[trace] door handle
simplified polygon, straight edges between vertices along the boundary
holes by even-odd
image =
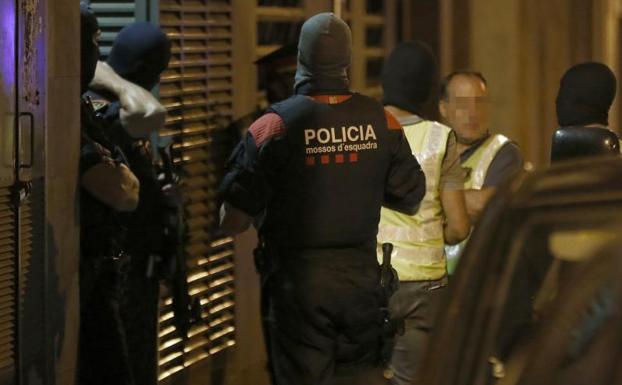
[[[19,161],[18,168],[21,169],[30,169],[33,167],[34,151],[34,136],[35,118],[33,113],[29,112],[21,112],[19,115],[19,122],[18,139],[17,137],[18,145],[18,157]],[[28,118],[30,125],[29,124],[30,136],[30,158],[28,163],[23,163],[19,152],[22,148],[22,126],[21,124],[22,118]]]

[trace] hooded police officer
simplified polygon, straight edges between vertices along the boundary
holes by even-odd
[[[262,245],[256,255],[268,297],[269,350],[275,384],[324,384],[339,381],[350,384],[369,384],[384,383],[382,376],[386,292],[380,285],[380,270],[376,257],[376,238],[381,204],[413,215],[425,192],[425,178],[397,120],[375,100],[350,91],[347,73],[351,58],[351,33],[346,23],[331,13],[321,13],[307,20],[302,28],[298,45],[298,59],[293,96],[270,107],[267,113],[253,123],[231,157],[230,169],[220,188],[223,203],[222,227],[231,234],[244,231],[254,219]]]
[[[477,223],[482,212],[494,194],[505,181],[510,179],[523,169],[523,158],[520,148],[509,138],[497,133],[491,133],[489,123],[490,105],[488,83],[480,72],[468,70],[459,70],[448,75],[442,80],[440,90],[439,110],[446,124],[455,131],[457,139],[457,146],[462,166],[467,172],[464,192],[467,211],[473,225]],[[448,245],[445,250],[449,275],[454,272],[468,239],[457,245]]]
[[[122,223],[128,229],[123,246],[131,259],[122,306],[122,315],[127,333],[129,358],[136,385],[157,385],[158,312],[159,308],[159,276],[156,272],[156,258],[161,258],[166,241],[165,216],[169,214],[168,197],[163,194],[161,183],[158,179],[159,172],[149,139],[138,132],[156,132],[164,125],[165,109],[149,95],[143,100],[136,101],[147,111],[146,105],[151,105],[151,113],[135,119],[124,119],[122,101],[113,93],[100,90],[90,93],[97,111],[106,122],[107,133],[113,142],[121,148],[127,158],[130,169],[137,177],[141,185],[138,206],[136,210],[121,217]],[[113,71],[127,81],[146,90],[150,90],[156,86],[163,71],[167,68],[171,54],[170,41],[161,29],[147,22],[136,22],[123,28],[115,39],[107,63]],[[169,231],[176,234],[176,228]]]
[[[556,102],[556,109],[558,121],[560,127],[553,135],[551,155],[552,162],[574,158],[611,154],[620,155],[620,142],[616,134],[608,128],[608,117],[609,109],[615,97],[617,85],[616,77],[606,65],[596,62],[586,62],[574,66],[567,70],[561,80]]]
[[[86,385],[133,384],[132,378],[127,359],[127,351],[124,332],[119,311],[121,291],[122,270],[127,261],[122,245],[124,234],[120,219],[120,213],[134,210],[138,203],[139,182],[129,169],[123,152],[110,141],[105,132],[105,122],[95,115],[90,98],[83,96],[81,107],[82,117],[80,171],[81,252],[80,269],[80,296],[81,310],[78,379],[78,383]],[[94,77],[99,53],[97,41],[99,27],[93,12],[86,3],[81,3],[81,91],[85,92]]]

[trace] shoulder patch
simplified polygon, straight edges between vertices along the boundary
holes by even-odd
[[[388,129],[393,130],[403,130],[402,126],[399,122],[388,110],[384,109],[385,116],[387,124]]]
[[[250,127],[248,131],[253,138],[257,147],[259,147],[273,137],[283,135],[285,131],[285,125],[282,118],[277,113],[267,113],[255,121]]]
[[[351,95],[313,95],[315,96],[310,96],[310,98],[318,102],[326,104],[338,104],[344,102],[348,100],[353,96]]]

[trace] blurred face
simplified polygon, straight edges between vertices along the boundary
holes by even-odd
[[[444,120],[456,133],[459,142],[463,144],[470,144],[482,138],[487,134],[489,127],[489,107],[488,92],[484,83],[478,78],[474,76],[460,75],[456,75],[448,85],[447,94],[447,100],[441,100],[439,104],[439,109]]]

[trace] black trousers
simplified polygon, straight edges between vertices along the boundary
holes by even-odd
[[[126,258],[117,259],[107,258],[82,258],[80,269],[80,300],[81,306],[80,313],[81,319],[80,324],[78,370],[78,385],[130,385],[134,384],[129,366],[125,332],[120,314],[120,305],[123,276],[128,262]]]
[[[144,255],[133,255],[131,261],[127,277],[122,304],[122,318],[127,335],[127,343],[129,355],[129,364],[134,377],[135,385],[157,385],[158,371],[158,331],[159,309],[159,280],[154,277],[147,277],[147,269],[148,257]]]
[[[275,385],[317,385],[334,384],[365,385],[384,384],[381,355],[382,346],[385,341],[383,322],[385,315],[382,308],[386,303],[385,293],[379,287],[380,271],[376,258],[375,248],[309,251],[291,255],[280,255],[278,268],[266,287],[269,311],[267,319],[270,355]]]
[[[404,334],[397,337],[389,367],[392,374],[390,384],[395,385],[409,385],[420,384],[418,378],[420,363],[425,352],[431,332],[435,324],[438,309],[443,300],[446,290],[447,278],[436,281],[401,281],[399,290],[391,297],[389,309],[393,318],[404,319]]]

